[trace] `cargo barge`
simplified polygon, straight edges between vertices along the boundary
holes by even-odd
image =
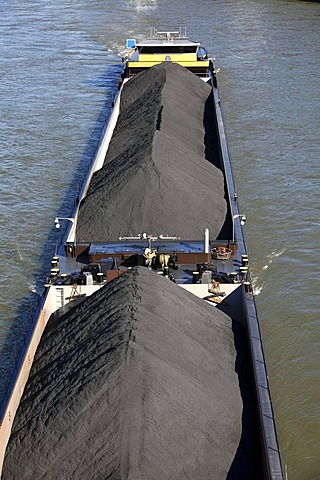
[[[48,322],[53,325],[74,312],[76,308],[101,289],[121,280],[136,270],[146,269],[140,278],[156,275],[155,285],[165,282],[164,291],[171,286],[189,292],[202,301],[214,321],[214,311],[218,310],[231,319],[237,354],[237,362],[243,365],[237,372],[243,405],[241,437],[226,478],[254,478],[283,479],[279,448],[260,331],[250,276],[249,262],[242,227],[246,219],[239,208],[224,131],[214,63],[200,43],[190,41],[181,29],[175,32],[153,32],[150,38],[140,43],[132,39],[127,41],[128,50],[124,57],[125,66],[119,82],[119,91],[98,151],[80,193],[79,203],[70,218],[56,217],[55,222],[58,229],[64,222],[67,226],[61,248],[53,258],[42,301],[36,314],[30,331],[26,350],[21,353],[20,361],[1,408],[1,466],[16,413],[40,342]],[[199,190],[189,183],[186,195],[182,187],[174,181],[172,172],[165,177],[158,163],[156,169],[159,181],[165,184],[158,192],[152,183],[155,176],[148,178],[148,189],[141,185],[127,201],[126,213],[119,196],[121,175],[117,169],[114,179],[114,163],[121,172],[130,173],[132,182],[145,168],[144,161],[136,169],[131,169],[131,152],[138,143],[139,124],[131,125],[135,138],[130,146],[129,164],[123,168],[119,159],[128,154],[123,151],[119,155],[118,144],[126,144],[121,137],[118,143],[116,125],[129,122],[127,114],[123,121],[120,116],[128,103],[140,100],[140,109],[150,110],[147,100],[152,95],[147,91],[148,79],[155,78],[153,89],[164,83],[160,95],[165,103],[159,105],[155,128],[170,140],[170,132],[165,130],[176,125],[175,120],[166,118],[166,108],[178,100],[170,95],[170,81],[179,78],[186,86],[193,85],[192,96],[197,97],[198,91],[208,92],[203,118],[205,137],[204,158],[210,165],[203,166],[198,147],[193,151],[193,145],[181,146],[177,137],[163,156],[173,155],[180,176],[180,183],[202,182]],[[114,194],[115,211],[108,211],[109,196],[105,198],[99,175],[105,168],[112,179],[111,189],[115,183],[117,190]],[[221,176],[223,202],[210,195],[211,179]],[[135,90],[121,103],[125,87],[141,81],[136,91],[146,93],[146,100],[134,99]],[[199,203],[201,211],[190,211],[188,202],[203,194],[203,199]],[[188,153],[191,149],[190,163],[199,155],[199,166],[189,174],[182,171],[190,169]],[[101,217],[94,221],[90,201],[101,206]],[[158,146],[151,138],[152,148],[158,147],[158,158],[166,147],[158,138]],[[198,103],[188,96],[187,100],[198,113]],[[166,213],[172,202],[172,187],[177,206],[171,205],[170,216]],[[144,211],[144,204],[154,212],[150,218]],[[215,212],[210,211],[211,202],[215,202]],[[202,478],[195,469],[193,478]],[[170,169],[170,158],[164,170]],[[183,131],[184,145],[188,141]],[[100,199],[94,195],[101,190]],[[186,133],[193,140],[194,133]],[[203,178],[210,178],[207,186]],[[173,107],[170,114],[175,115]]]

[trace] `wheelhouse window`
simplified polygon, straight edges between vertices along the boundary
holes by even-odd
[[[140,54],[174,54],[179,53],[177,54],[188,53],[196,53],[197,49],[197,46],[185,46],[173,45],[171,46],[140,46],[139,45],[138,50]]]

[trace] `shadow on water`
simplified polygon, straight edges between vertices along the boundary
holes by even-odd
[[[219,140],[218,128],[214,106],[213,92],[211,92],[206,101],[203,121],[205,130],[205,136],[204,140],[205,146],[205,158],[216,167],[220,170],[222,170],[222,159],[221,148]],[[217,235],[217,240],[224,240],[232,238],[232,220],[229,202],[229,197],[225,180],[225,193],[224,197],[228,205],[226,217],[224,223],[218,236]]]
[[[0,353],[0,418],[2,417],[3,409],[12,386],[10,382],[18,370],[33,327],[33,322],[41,302],[41,295],[30,291],[21,301],[16,310],[16,314],[11,324],[10,329]],[[112,103],[118,87],[118,79],[122,69],[121,65],[109,65],[102,76],[92,80],[93,84],[104,89],[106,97],[103,107],[98,115],[93,129],[75,172],[74,178],[67,188],[56,215],[66,217],[71,215],[76,204],[78,194],[99,146],[106,124],[112,109]],[[57,250],[57,245],[63,237],[63,232],[59,235],[53,224],[48,230],[47,240],[43,246],[39,262],[37,266],[36,291],[42,293],[45,280],[50,270],[50,260]],[[48,218],[49,225],[53,219]]]

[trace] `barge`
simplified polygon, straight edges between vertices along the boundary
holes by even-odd
[[[168,297],[172,291],[178,300],[199,309],[210,323],[229,322],[234,336],[236,361],[242,365],[236,372],[243,404],[240,433],[234,455],[226,467],[226,475],[214,470],[210,477],[204,473],[213,465],[195,467],[201,461],[198,453],[194,459],[189,455],[194,478],[248,478],[283,479],[282,467],[261,336],[251,281],[248,257],[242,227],[246,218],[239,209],[223,125],[214,63],[200,43],[190,41],[182,29],[172,32],[153,32],[150,38],[142,42],[127,40],[128,50],[124,57],[125,67],[121,76],[112,112],[98,151],[83,186],[77,207],[70,218],[56,217],[55,222],[57,229],[65,222],[67,226],[61,247],[53,258],[43,297],[30,331],[26,348],[21,354],[19,365],[1,408],[1,466],[12,429],[17,439],[19,428],[14,431],[13,423],[33,362],[37,363],[36,352],[44,332],[71,317],[90,298],[100,298],[104,289],[111,295],[113,284],[118,289],[127,281],[140,277],[143,286],[153,282],[158,303],[162,301],[159,289]],[[134,135],[124,143],[116,128],[127,129],[128,117],[123,112],[130,102],[149,112],[151,108],[147,102],[151,95],[146,89],[152,80],[153,90],[163,83],[159,92],[163,102],[155,105],[157,138],[151,137],[150,144],[158,152],[152,167],[153,176],[148,177],[147,186],[141,184],[140,172],[145,172],[146,166],[139,142],[146,143],[140,124],[131,124]],[[194,126],[197,133],[182,132],[184,142],[179,143],[176,133],[170,134],[170,128],[176,128],[175,107],[179,110],[185,94],[192,83],[192,97],[186,98],[199,117],[203,115],[205,143],[201,159],[201,148],[193,146],[198,140],[198,126]],[[130,185],[140,186],[128,199],[123,192],[122,178],[130,173]],[[178,77],[186,89],[181,92],[182,100],[172,107],[177,95],[169,96]],[[4,468],[4,478],[11,478],[6,469],[18,448],[12,441],[9,445]],[[201,114],[198,101],[199,91],[205,96],[205,111]],[[143,160],[136,169],[132,157],[135,145],[139,146],[136,157]],[[130,331],[130,342],[139,344],[138,332]],[[168,471],[158,478],[184,478],[180,473],[175,477]],[[211,191],[216,177],[220,200]],[[174,431],[184,427],[172,417]],[[179,172],[178,180],[171,169],[173,160]],[[226,410],[222,416],[227,425],[230,412]],[[158,132],[171,144],[168,152],[162,138]],[[168,328],[176,330],[178,326],[165,321]],[[125,95],[125,88],[139,86]],[[165,175],[158,160],[165,161]],[[207,458],[216,456],[218,452],[210,451]],[[93,209],[101,209],[95,220]],[[219,400],[214,397],[208,401],[213,405]],[[198,206],[190,212],[189,202]],[[128,164],[123,167],[122,158],[128,158]],[[22,478],[37,478],[32,473]],[[122,204],[123,195],[127,203],[126,209]],[[226,459],[221,457],[217,462],[223,464]],[[137,91],[144,99],[135,98]],[[176,468],[180,467],[177,453]],[[168,107],[170,118],[165,114]],[[188,122],[181,119],[183,126]]]

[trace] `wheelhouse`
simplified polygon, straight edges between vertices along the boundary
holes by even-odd
[[[144,70],[162,62],[169,61],[177,63],[190,70],[198,76],[205,78],[210,77],[213,69],[213,64],[206,51],[199,42],[193,42],[188,39],[186,35],[186,31],[180,28],[178,31],[159,31],[153,29],[149,38],[144,41],[138,43],[133,39],[127,40],[127,45],[130,49],[123,58],[126,63],[124,75],[129,78]]]

